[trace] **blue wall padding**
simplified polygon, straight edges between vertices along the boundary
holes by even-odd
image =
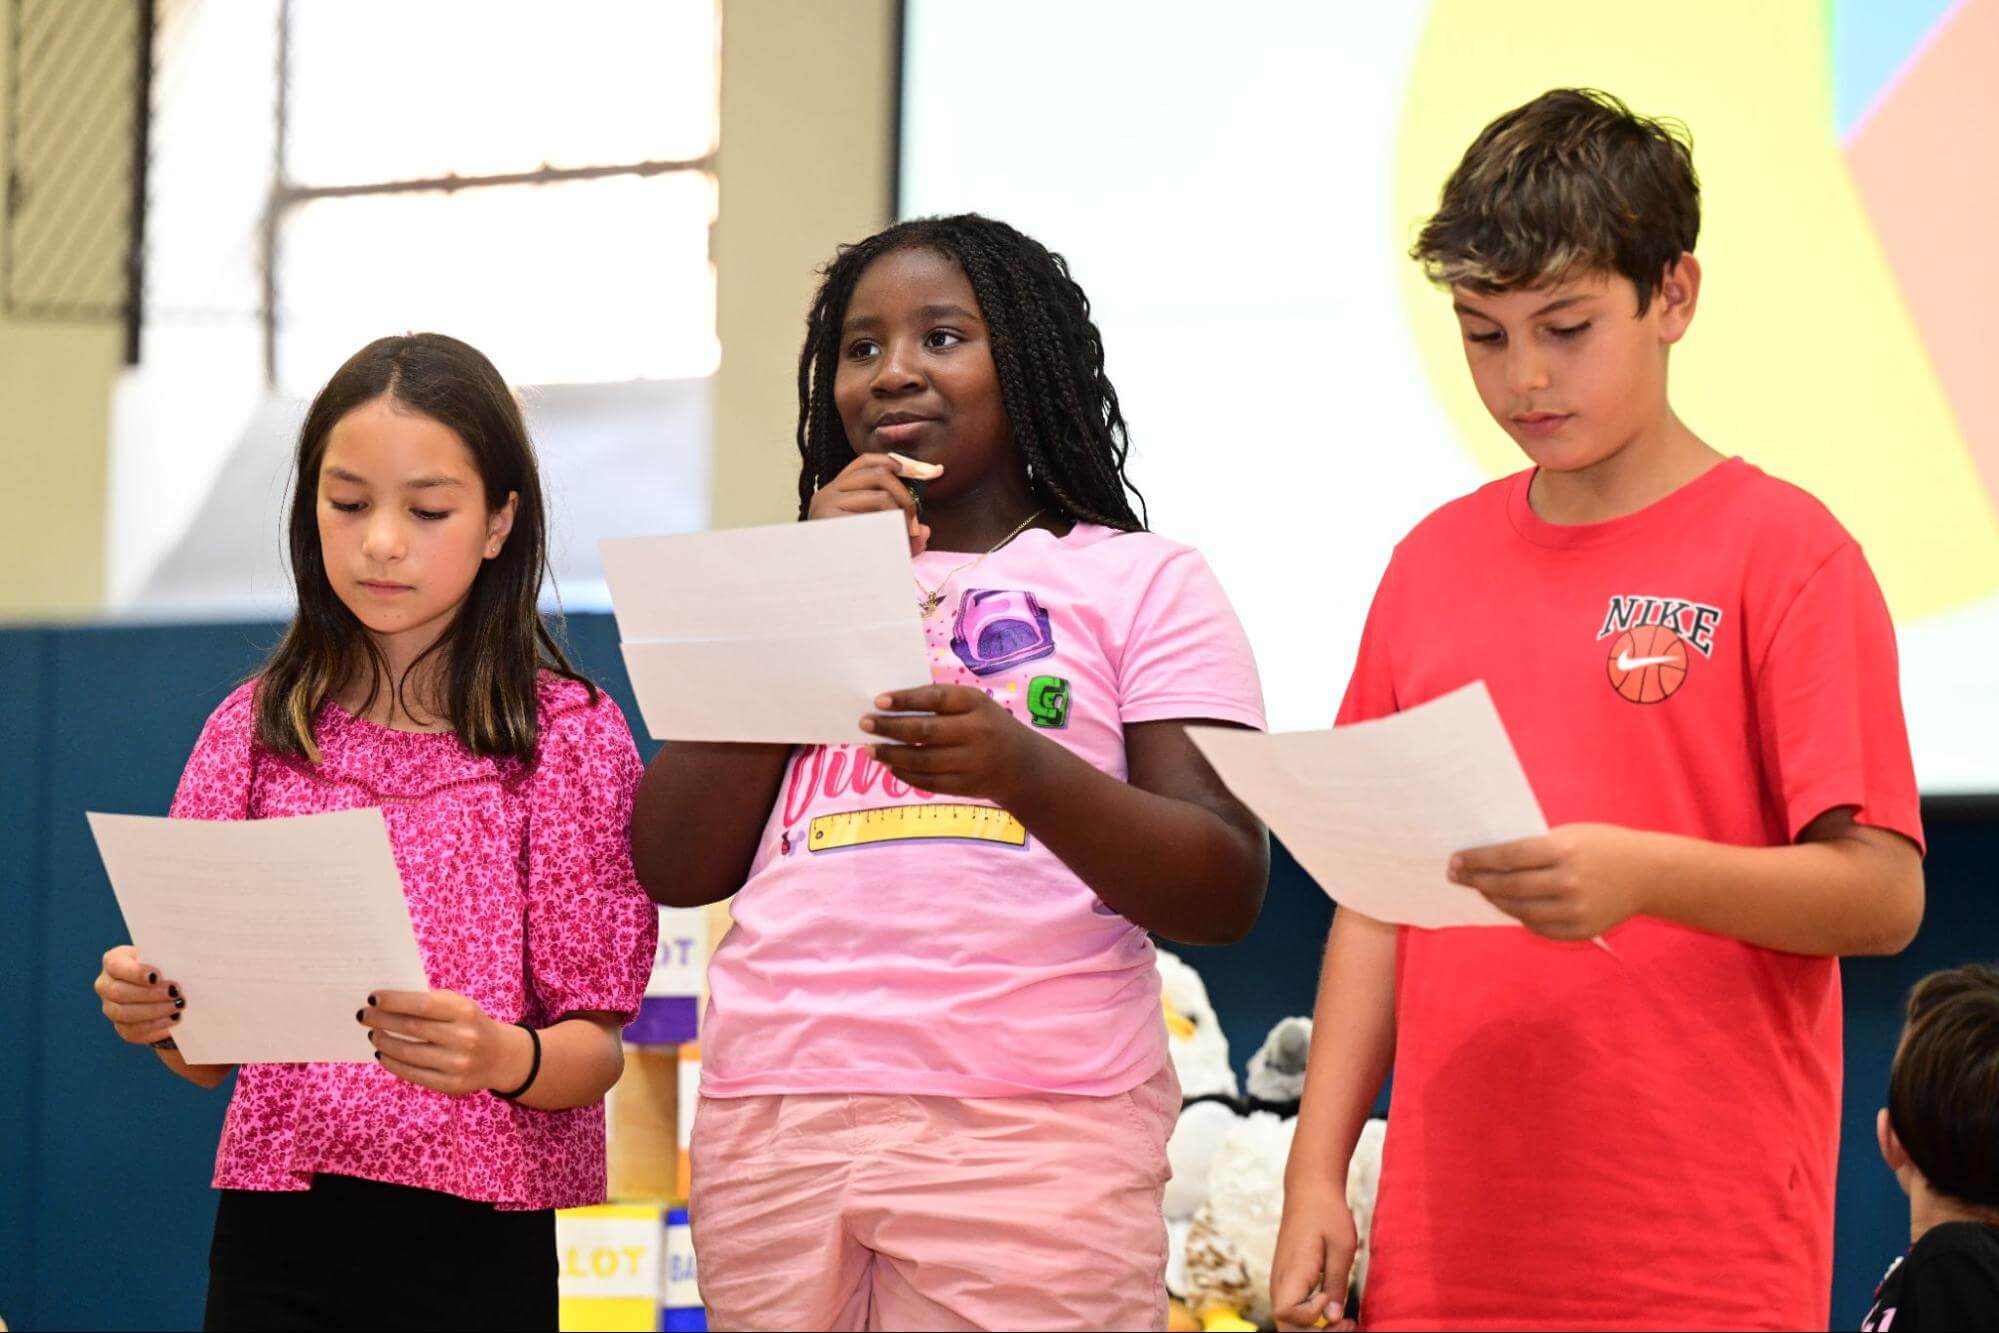
[[[82,815],[87,810],[162,814],[204,717],[277,639],[275,625],[0,630],[0,920],[0,1315],[14,1328],[198,1328],[214,1204],[208,1184],[226,1093],[201,1091],[163,1074],[151,1056],[116,1041],[89,990],[103,950],[123,939],[122,924]],[[1937,821],[1931,830],[1930,913],[1918,943],[1900,958],[1846,964],[1848,1092],[1841,1168],[1834,1326],[1856,1326],[1878,1274],[1906,1237],[1906,1213],[1893,1180],[1875,1159],[1871,1126],[1895,1040],[1902,994],[1925,971],[1974,958],[1999,959],[1999,919],[1990,902],[1999,860],[1999,822],[1964,819]],[[1325,898],[1279,848],[1264,914],[1248,941],[1229,948],[1178,948],[1205,978],[1239,1068],[1277,1018],[1310,1011],[1330,908]],[[608,688],[640,727],[608,615],[573,617],[568,633],[579,664]]]

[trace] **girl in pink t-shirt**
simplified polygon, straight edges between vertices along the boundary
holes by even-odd
[[[374,806],[383,810],[431,990],[354,996],[355,1016],[374,1044],[376,1064],[255,1064],[238,1067],[213,1179],[220,1192],[211,1258],[206,1327],[556,1328],[554,1209],[604,1200],[604,1096],[623,1070],[619,1030],[639,1006],[653,953],[657,916],[633,876],[626,825],[640,764],[620,710],[572,668],[535,611],[546,560],[541,486],[521,414],[503,379],[480,352],[450,337],[422,334],[376,340],[345,363],[313,402],[301,431],[287,535],[300,608],[272,659],[210,717],[178,788],[174,817],[246,820]],[[175,1023],[202,999],[124,945],[108,951],[95,989],[121,1038],[153,1047],[168,1069],[205,1088],[222,1083],[231,1066],[189,1066],[173,1046]]]
[[[1165,1144],[1180,1103],[1167,1051],[1150,932],[1197,944],[1238,940],[1257,916],[1268,870],[1265,829],[1224,790],[1183,733],[1186,722],[1261,727],[1260,691],[1248,645],[1223,593],[1197,552],[1147,532],[1124,476],[1126,429],[1086,298],[1059,257],[1002,222],[968,216],[906,222],[839,252],[814,300],[800,366],[801,518],[817,520],[882,509],[907,514],[913,560],[910,612],[926,626],[935,683],[883,696],[857,727],[881,743],[837,747],[669,744],[641,783],[632,834],[640,877],[659,901],[688,906],[734,896],[732,928],[712,962],[693,1156],[693,1221],[705,1300],[720,1326],[748,1328],[1163,1327]],[[812,654],[772,624],[772,651]]]

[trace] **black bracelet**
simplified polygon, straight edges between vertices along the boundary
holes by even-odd
[[[527,1092],[534,1083],[539,1073],[542,1057],[542,1048],[539,1036],[535,1029],[524,1023],[514,1024],[527,1032],[531,1039],[532,1047],[532,1057],[530,1069],[526,1079],[519,1087],[509,1092],[493,1091],[493,1095],[505,1100],[516,1100]]]

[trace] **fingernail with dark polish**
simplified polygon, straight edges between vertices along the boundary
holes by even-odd
[[[174,1006],[176,1010],[184,1009],[186,1001],[183,999],[176,999],[174,1002]]]
[[[178,999],[182,998],[177,984],[169,984],[168,991],[170,998]]]
[[[170,1016],[170,1021],[177,1023],[180,1019],[182,1015],[177,1011]]]
[[[378,1063],[381,1059],[381,1054],[378,1050],[374,1052],[374,1058]]]
[[[159,978],[157,972],[148,972],[148,984],[157,984]]]
[[[377,996],[371,993],[367,998],[368,1005],[372,1006],[377,1004]]]
[[[356,1020],[358,1024],[364,1020],[365,1009],[357,1009],[356,1014]]]

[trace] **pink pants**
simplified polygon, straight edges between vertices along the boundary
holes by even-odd
[[[1179,1109],[1179,1085],[1169,1065],[1135,1090],[1107,1098],[1068,1096],[974,1099],[893,1095],[776,1095],[701,1100],[692,1135],[692,1223],[702,1294],[715,1329],[875,1330],[1038,1329],[1164,1329],[1166,1313],[1163,1190],[1169,1175],[1165,1146]]]

